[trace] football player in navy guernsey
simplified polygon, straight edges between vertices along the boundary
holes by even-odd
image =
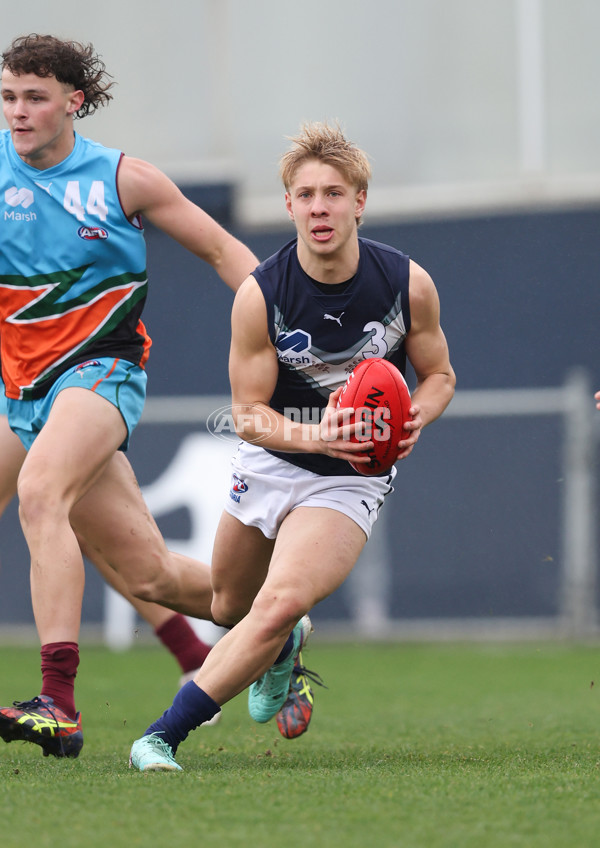
[[[140,770],[179,770],[174,753],[190,731],[214,715],[225,702],[249,687],[249,712],[260,723],[277,716],[279,728],[286,737],[300,735],[311,715],[300,651],[311,629],[308,611],[339,587],[353,568],[386,496],[391,492],[396,468],[381,476],[360,476],[349,463],[358,461],[356,451],[373,448],[373,442],[358,444],[348,440],[354,425],[345,423],[336,402],[349,372],[366,357],[384,357],[403,370],[408,357],[417,379],[406,435],[398,444],[399,461],[412,453],[422,429],[440,416],[453,397],[455,378],[441,325],[438,295],[429,274],[398,250],[358,237],[358,229],[365,206],[370,168],[366,154],[346,139],[338,127],[315,123],[304,126],[280,162],[287,211],[296,228],[296,237],[254,271],[237,292],[233,307],[230,364],[234,422],[242,442],[233,460],[235,491],[228,500],[216,536],[212,565],[214,619],[232,627],[213,649],[197,675],[175,697],[173,704],[132,746],[129,763]],[[314,421],[315,406],[323,417]]]
[[[124,451],[143,409],[150,339],[140,318],[147,291],[146,256],[142,218],[146,218],[213,267],[234,291],[258,264],[252,252],[182,194],[175,184],[153,165],[103,146],[74,132],[74,121],[109,103],[113,84],[93,46],[35,34],[16,38],[2,56],[2,103],[8,130],[0,131],[0,198],[4,203],[0,242],[0,356],[10,426],[28,451],[18,479],[19,515],[30,553],[32,603],[41,646],[42,686],[40,695],[0,709],[0,735],[5,741],[26,740],[41,746],[45,755],[77,757],[83,743],[81,718],[75,707],[74,681],[79,661],[78,642],[85,571],[76,532],[112,567],[121,573],[132,596],[201,618],[210,618],[211,591],[209,567],[169,552],[143,500]]]

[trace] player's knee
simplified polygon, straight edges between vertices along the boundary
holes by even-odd
[[[220,625],[226,627],[231,627],[238,623],[248,612],[251,606],[252,599],[248,599],[222,592],[214,592],[211,607],[211,613],[214,621]]]
[[[262,624],[266,632],[270,634],[287,634],[310,608],[310,604],[301,593],[297,593],[292,590],[275,592],[270,591],[260,592],[257,596],[252,607],[252,612]]]
[[[146,562],[147,567],[141,573],[127,576],[123,574],[130,592],[137,600],[161,604],[167,606],[176,599],[176,585],[166,563],[157,563],[156,567],[150,568]]]
[[[156,584],[148,581],[128,583],[128,588],[133,597],[140,601],[152,603],[160,603],[160,599]]]
[[[58,497],[52,486],[45,485],[43,478],[34,479],[32,475],[25,475],[20,478],[18,486],[19,510],[19,517],[24,528],[35,525],[44,520],[50,520],[57,525],[63,517],[67,521],[68,513],[66,506]]]
[[[168,606],[170,599],[170,593],[167,586],[159,580],[144,579],[127,584],[130,592],[136,599],[146,602],[160,604]]]

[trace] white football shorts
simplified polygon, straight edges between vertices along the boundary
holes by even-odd
[[[270,454],[260,447],[242,441],[232,459],[232,475],[231,486],[224,507],[226,511],[246,525],[258,527],[267,538],[274,539],[284,518],[296,507],[323,507],[333,509],[346,515],[359,525],[368,539],[385,497],[393,491],[392,482],[397,471],[394,466],[386,477],[346,476],[324,476],[305,470]]]

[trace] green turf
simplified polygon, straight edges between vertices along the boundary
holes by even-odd
[[[78,678],[78,705],[84,716],[85,745],[79,760],[44,759],[38,746],[0,742],[1,848],[172,846],[273,848],[277,846],[451,848],[562,848],[596,846],[600,838],[600,649],[559,645],[322,645],[315,637],[305,660],[322,675],[330,689],[316,691],[317,705],[309,733],[295,741],[280,738],[274,723],[255,725],[247,715],[244,695],[227,705],[221,725],[194,732],[177,755],[184,774],[142,774],[126,768],[130,744],[171,701],[178,672],[172,659],[161,649],[141,646],[123,655],[85,646]],[[37,651],[0,647],[0,701],[32,697],[39,687]]]

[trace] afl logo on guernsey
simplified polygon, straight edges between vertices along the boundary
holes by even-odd
[[[78,231],[78,236],[85,240],[104,240],[108,239],[108,231],[102,227],[86,226],[81,226]]]

